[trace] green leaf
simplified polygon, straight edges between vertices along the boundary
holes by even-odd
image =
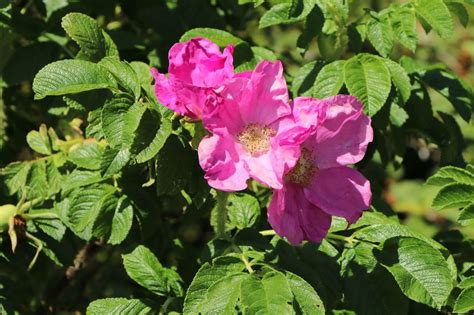
[[[324,305],[321,299],[313,287],[302,278],[292,273],[286,271],[286,278],[292,292],[299,308],[302,314],[318,314],[325,315],[325,310]]]
[[[389,59],[383,59],[391,75],[391,79],[398,91],[400,95],[401,100],[403,103],[407,102],[411,95],[411,84],[410,79],[407,73],[404,68],[397,63]]]
[[[183,313],[186,314],[197,314],[206,308],[210,308],[209,303],[216,303],[213,301],[209,301],[205,298],[208,296],[208,291],[217,283],[221,281],[225,278],[234,275],[240,275],[245,268],[244,264],[240,259],[233,257],[224,257],[215,258],[212,264],[208,263],[203,264],[195,276],[188,289],[184,302]],[[221,286],[212,289],[215,290],[221,287]],[[230,300],[230,294],[226,300]]]
[[[47,161],[46,162],[46,173],[48,185],[48,196],[51,196],[59,192],[61,188],[62,180],[63,182],[63,177],[58,168],[54,160],[49,160]]]
[[[454,24],[449,11],[445,3],[441,0],[414,0],[414,5],[417,12],[443,39],[448,39],[452,37],[454,33]]]
[[[401,291],[398,285],[394,280],[392,275],[384,268],[378,264],[372,252],[373,247],[365,243],[363,250],[359,244],[353,249],[349,248],[343,251],[341,265],[344,271],[344,299],[350,309],[356,312],[353,314],[376,315],[382,314],[387,315],[409,314],[409,301]],[[367,266],[367,263],[373,260],[375,265]],[[374,301],[383,301],[383,303],[374,303]]]
[[[253,3],[255,8],[259,6],[265,2],[265,0],[238,0],[238,4],[243,5],[241,4]]]
[[[225,47],[230,44],[236,46],[244,41],[243,40],[227,32],[218,29],[208,28],[195,28],[189,31],[188,31],[180,37],[180,42],[188,41],[196,37],[202,37],[206,38],[210,40],[216,44],[221,47]]]
[[[457,208],[466,206],[474,202],[474,185],[469,184],[457,183],[454,183],[443,186],[434,199],[432,204],[433,208],[440,210],[448,208]]]
[[[97,89],[110,88],[116,88],[116,83],[107,71],[100,66],[91,62],[82,60],[61,60],[49,64],[40,70],[35,77],[33,83],[33,90],[35,93],[35,99],[41,99],[47,96],[71,94]]]
[[[77,188],[90,185],[98,182],[102,180],[102,178],[99,172],[92,171],[88,171],[80,170],[76,169],[66,176],[64,180],[61,185],[61,188],[64,194],[67,194]]]
[[[451,271],[451,276],[454,281],[457,277],[457,269],[453,257],[447,249],[439,243],[432,239],[414,231],[407,226],[401,225],[396,222],[389,224],[372,224],[355,232],[352,237],[374,243],[382,243],[391,238],[400,237],[409,237],[416,238],[429,244],[440,251],[446,259]]]
[[[449,10],[453,15],[457,16],[461,24],[465,27],[467,27],[469,23],[469,14],[466,8],[463,4],[464,3],[454,2],[457,0],[445,0],[445,2]]]
[[[381,251],[377,257],[378,261],[392,274],[403,292],[408,297],[416,301],[439,309],[443,306],[449,295],[453,287],[449,266],[444,258],[438,250],[427,243],[416,238],[404,237],[398,237],[385,242]]]
[[[304,66],[299,69],[294,78],[292,84],[292,93],[294,97],[299,96],[313,96],[313,87],[316,81],[318,74],[324,66],[324,62],[320,61],[314,61],[304,65]]]
[[[82,13],[69,13],[63,17],[61,25],[68,35],[81,47],[81,52],[78,54],[87,56],[87,59],[91,61],[96,62],[100,60],[107,55],[106,41],[103,35],[103,33],[96,21],[92,18]]]
[[[230,195],[228,199],[228,214],[229,220],[231,225],[239,229],[242,229],[254,226],[257,222],[260,216],[260,206],[258,200],[254,197],[250,195],[241,193],[236,193]]]
[[[149,315],[157,313],[148,305],[149,303],[143,300],[136,299],[116,298],[108,298],[106,299],[102,299],[96,300],[89,304],[87,308],[86,315],[117,314]]]
[[[244,280],[241,285],[241,302],[244,314],[290,314],[292,310],[291,303],[293,299],[293,295],[288,282],[283,274],[279,272],[268,272],[260,279],[254,277],[250,277]]]
[[[397,104],[396,103],[392,103],[390,109],[390,114],[389,119],[390,117],[390,121],[394,126],[401,127],[406,122],[409,117],[405,110]]]
[[[182,279],[175,271],[162,266],[154,254],[147,248],[141,245],[140,244],[132,253],[122,255],[124,266],[129,277],[145,288],[160,296],[173,295],[178,297],[183,296]]]
[[[339,60],[326,65],[320,70],[317,76],[315,84],[313,88],[312,87],[313,96],[317,98],[324,98],[335,95],[339,92],[342,87],[344,83],[344,70],[345,60]]]
[[[372,116],[378,112],[383,106],[390,92],[391,85],[390,78],[390,73],[384,62],[377,57],[367,54],[359,54],[346,62],[344,68],[344,76],[346,85],[350,93],[360,99],[365,107],[365,112],[370,116]]]
[[[172,131],[172,122],[169,116],[160,115],[155,111],[147,110],[143,115],[136,133],[135,140],[133,144],[133,151],[137,154],[135,158],[138,163],[143,163],[148,161],[155,157],[161,150],[165,144]],[[159,125],[156,121],[160,121]]]
[[[465,121],[469,123],[473,110],[473,93],[471,88],[461,79],[451,72],[446,70],[444,67],[435,66],[420,72],[422,81],[427,84],[449,100],[456,110]]]
[[[42,0],[43,4],[44,3],[46,10],[46,19],[48,20],[54,12],[55,12],[65,7],[69,4],[67,0]]]
[[[112,74],[119,84],[129,92],[135,96],[135,100],[138,100],[141,94],[141,83],[135,71],[129,63],[119,60],[115,57],[105,57],[98,63],[104,67]]]
[[[101,185],[99,186],[92,186],[75,192],[72,198],[68,216],[69,221],[72,225],[75,232],[82,232],[88,228],[92,228],[92,226],[100,214],[104,210],[104,206],[107,205],[107,201],[112,198],[115,191],[115,187],[108,185]]]
[[[39,131],[30,131],[27,135],[27,142],[30,147],[37,152],[45,155],[49,155],[52,154],[51,142],[50,141],[47,130],[46,125],[42,124],[40,127]]]
[[[456,167],[452,166],[447,166],[440,169],[432,176],[428,178],[426,183],[430,185],[441,186],[448,184],[458,182],[456,183],[461,183],[474,185],[474,175],[468,171],[461,168]]]
[[[191,178],[190,174],[192,174],[196,163],[195,157],[188,145],[180,141],[179,137],[173,136],[168,138],[166,143],[162,150],[158,153],[156,165],[156,187],[158,195],[169,194],[175,194],[180,193],[182,189],[186,189],[190,182]]]
[[[127,94],[122,93],[109,100],[103,107],[101,119],[102,119],[102,129],[105,136],[111,147],[116,148],[129,148],[133,142],[135,129],[137,129],[141,118],[145,110],[144,106],[138,103],[134,104],[134,100]]]
[[[259,22],[259,28],[263,28],[279,24],[287,24],[297,22],[302,20],[308,16],[316,4],[316,1],[312,0],[292,0],[285,3],[281,3],[274,6],[262,16]]]
[[[37,227],[41,230],[46,234],[54,239],[59,242],[61,241],[66,231],[66,226],[58,219],[53,218],[43,219],[36,219],[36,217],[33,221],[36,227]],[[44,213],[51,214],[55,215],[55,212],[50,210],[44,211],[34,210],[36,211],[29,211],[28,214],[46,214]]]
[[[391,52],[393,48],[394,34],[391,23],[388,13],[378,14],[372,11],[371,18],[368,23],[367,36],[370,42],[374,47],[382,56],[387,57]]]
[[[81,145],[71,150],[68,156],[68,160],[80,167],[91,170],[96,170],[100,169],[100,164],[102,156],[103,151],[99,144],[95,142],[86,142]]]
[[[474,310],[474,286],[473,286],[463,290],[457,298],[455,303],[454,306],[454,313],[466,313],[472,310]]]
[[[115,213],[113,217],[110,236],[108,239],[108,243],[114,245],[120,244],[127,236],[132,226],[133,222],[133,208],[129,201],[127,197],[121,197],[119,201],[115,210]]]
[[[264,60],[275,61],[278,59],[278,58],[273,51],[270,50],[263,47],[256,46],[252,46],[251,49],[255,57],[257,63],[258,63]]]
[[[234,59],[234,64],[235,72],[238,73],[245,71],[250,71],[255,68],[257,64],[257,60],[251,47],[247,42],[243,42],[235,46],[233,55]]]
[[[461,211],[458,218],[458,222],[461,224],[465,226],[474,224],[474,204],[470,204]]]
[[[111,148],[112,147],[107,147],[104,152],[101,160],[100,167],[103,177],[108,177],[114,175],[118,173],[127,165],[130,160],[131,156],[129,149],[125,148],[120,150]]]
[[[413,9],[409,7],[399,7],[392,13],[391,18],[394,34],[398,37],[398,41],[407,48],[414,52],[415,52],[418,41],[418,38],[416,30],[416,17],[415,13]]]
[[[91,232],[93,236],[99,238],[106,237],[110,234],[111,226],[111,222],[112,220],[119,201],[119,198],[113,194],[110,194],[102,200],[100,210],[97,215],[93,222]]]
[[[238,274],[231,274],[219,280],[211,285],[206,292],[204,301],[200,303],[199,314],[234,314],[236,306],[241,294],[241,283],[250,276],[245,273],[240,273]]]
[[[46,160],[40,160],[32,164],[31,170],[28,177],[26,187],[27,197],[28,199],[39,198],[39,197],[43,198],[47,198],[49,190],[48,189],[48,182],[46,168]]]
[[[8,195],[12,195],[18,191],[21,188],[25,186],[32,164],[27,162],[14,162],[9,164],[4,168],[0,170],[0,176],[5,186]]]

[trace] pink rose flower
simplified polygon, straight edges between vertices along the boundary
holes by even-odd
[[[283,188],[283,176],[285,172],[294,166],[299,157],[300,153],[298,132],[291,132],[296,126],[289,102],[288,90],[283,74],[282,62],[261,61],[253,72],[238,76],[228,81],[221,94],[221,102],[213,111],[203,116],[204,126],[213,133],[201,141],[198,151],[200,164],[206,173],[205,177],[211,186],[222,191],[237,191],[247,188],[247,179],[252,178],[272,188],[279,189]]]
[[[352,225],[370,205],[372,195],[369,181],[356,170],[346,166],[360,161],[365,154],[369,142],[373,141],[373,132],[370,119],[362,111],[364,105],[354,97],[347,95],[340,95],[322,100],[317,100],[309,98],[296,98],[293,105],[296,119],[308,130],[307,139],[301,144],[301,155],[295,167],[284,174],[284,188],[275,190],[268,209],[268,219],[274,230],[281,236],[285,237],[293,244],[298,244],[305,240],[319,242],[326,236],[331,224],[331,215],[343,217]],[[325,114],[321,123],[315,126],[311,123],[318,120],[308,108],[316,113],[318,109],[323,110]]]
[[[168,78],[163,74],[159,73],[156,69],[152,68],[151,72],[155,79],[155,94],[159,102],[179,114],[194,119],[201,119],[206,105],[216,103],[213,99],[217,90],[223,85],[225,81],[234,76],[233,59],[233,45],[227,46],[222,53],[217,45],[210,41],[204,38],[195,38],[190,41],[173,45],[169,52],[169,59]]]

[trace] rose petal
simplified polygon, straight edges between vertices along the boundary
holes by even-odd
[[[356,170],[344,166],[320,170],[317,172],[309,186],[305,188],[305,195],[309,201],[330,215],[334,215],[346,218],[349,223],[354,223],[361,215],[363,210],[369,209],[372,195],[369,181],[361,174]]]
[[[278,61],[273,63],[268,61],[261,61],[253,72],[248,83],[247,89],[240,99],[240,110],[243,121],[247,124],[251,123],[255,123],[263,125],[269,125],[278,119],[287,115],[291,114],[291,108],[288,99],[288,91],[285,79],[283,75],[283,68],[281,62]]]
[[[362,113],[362,104],[354,97],[346,95],[341,95],[324,100],[329,104],[324,122],[317,127],[316,136],[311,138],[306,145],[310,147],[314,153],[315,162],[320,169],[340,166],[357,163],[362,159],[365,154],[368,145],[373,139],[373,131],[370,118]]]
[[[268,218],[269,222],[278,235],[287,238],[289,242],[295,245],[300,243],[304,240],[308,240],[314,242],[320,242],[326,235],[331,223],[331,216],[325,213],[307,201],[302,188],[288,183],[283,190],[275,190],[268,208]]]
[[[236,153],[233,143],[217,135],[211,135],[213,136],[208,136],[201,140],[198,150],[199,158],[199,162],[203,170],[206,172],[205,177],[211,187],[224,191],[237,191],[245,189],[247,186],[247,181],[249,178],[249,173],[244,167],[243,162]]]

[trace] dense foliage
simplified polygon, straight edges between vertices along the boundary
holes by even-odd
[[[81,312],[91,314],[236,314],[429,314],[467,313],[474,310],[474,128],[471,122],[473,103],[469,58],[474,55],[474,38],[463,28],[474,29],[468,22],[473,0],[354,1],[346,0],[209,0],[178,1],[61,0],[0,1],[0,314],[52,314]],[[178,115],[159,103],[154,93],[151,66],[166,74],[170,46],[199,36],[207,38],[222,47],[233,44],[235,72],[253,70],[261,60],[282,60],[292,97],[305,96],[320,98],[349,93],[362,101],[365,113],[371,117],[375,136],[364,159],[355,166],[372,182],[372,205],[354,225],[334,216],[329,235],[319,244],[304,243],[295,247],[269,229],[266,212],[272,191],[252,180],[247,190],[225,195],[210,188],[198,163],[197,146],[206,133],[201,124]]]

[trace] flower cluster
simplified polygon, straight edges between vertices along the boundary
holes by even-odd
[[[217,45],[204,38],[195,38],[187,42],[175,44],[169,51],[169,70],[168,77],[152,69],[155,80],[155,94],[160,102],[177,113],[202,122],[210,134],[201,141],[198,149],[199,161],[209,185],[216,189],[224,191],[237,191],[245,189],[250,178],[255,180],[273,189],[273,196],[268,208],[268,219],[274,230],[294,244],[307,240],[319,243],[326,235],[331,223],[331,215],[343,217],[350,223],[354,223],[369,206],[371,199],[370,182],[357,171],[347,166],[360,161],[373,137],[370,118],[363,114],[363,104],[353,96],[340,95],[320,100],[307,97],[300,97],[290,100],[281,62],[262,61],[251,71],[235,74],[233,66],[233,46],[228,46],[222,53]]]

